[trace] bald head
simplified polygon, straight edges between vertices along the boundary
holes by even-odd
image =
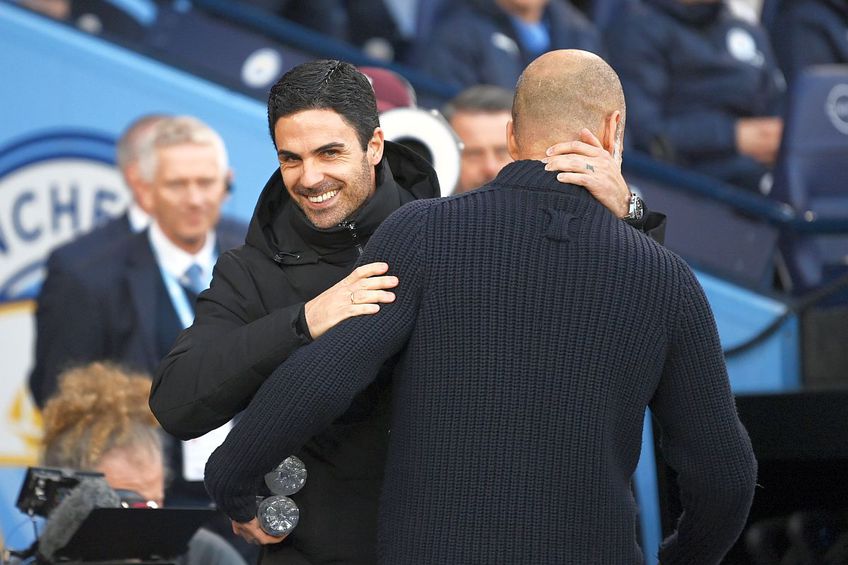
[[[576,140],[582,128],[587,128],[599,138],[608,150],[612,151],[612,147],[606,147],[606,137],[620,146],[624,126],[625,104],[623,91],[617,75],[603,59],[589,52],[577,50],[559,50],[546,53],[535,60],[524,70],[517,83],[512,112],[511,148],[515,153],[514,158],[526,159],[543,157],[547,148],[557,142]]]

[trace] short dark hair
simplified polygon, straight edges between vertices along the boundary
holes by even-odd
[[[488,113],[511,112],[513,103],[513,92],[502,87],[491,85],[475,85],[464,90],[444,105],[441,113],[449,122],[455,114],[460,112],[477,113]]]
[[[379,123],[375,94],[369,80],[351,64],[336,60],[315,60],[297,66],[288,71],[271,89],[268,102],[269,129],[272,140],[276,146],[274,131],[277,121],[281,118],[303,110],[324,109],[332,110],[341,116],[355,131],[363,149],[365,149]]]

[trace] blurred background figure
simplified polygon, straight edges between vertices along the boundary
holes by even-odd
[[[466,89],[446,104],[443,109],[443,114],[462,142],[460,177],[455,192],[460,193],[479,187],[495,178],[501,168],[512,161],[506,143],[506,127],[511,118],[512,92],[501,87],[489,85],[478,85]]]
[[[248,0],[244,3],[267,11],[316,31],[338,39],[345,40],[347,35],[348,19],[343,0]]]
[[[135,191],[140,208],[149,211],[154,220],[148,229],[77,253],[59,269],[53,270],[39,297],[37,317],[36,365],[30,377],[30,388],[37,403],[41,406],[55,389],[58,373],[74,364],[99,360],[112,360],[146,372],[152,372],[182,329],[192,323],[194,298],[208,283],[218,253],[240,244],[243,239],[244,227],[229,221],[219,223],[221,206],[226,198],[230,174],[224,142],[211,128],[193,117],[158,118],[151,134],[145,138],[132,168],[142,189]],[[88,239],[99,237],[96,231]]]
[[[782,132],[782,112],[785,84],[774,59],[766,32],[759,26],[737,18],[720,0],[645,0],[626,3],[623,10],[611,23],[605,35],[611,63],[621,77],[627,99],[630,137],[633,146],[652,155],[750,190],[768,192],[771,185],[769,172],[776,159]]]
[[[94,361],[112,361],[150,375],[183,329],[192,323],[196,296],[208,286],[217,255],[244,242],[245,225],[220,218],[221,208],[227,197],[231,174],[223,140],[211,127],[191,116],[160,118],[140,147],[137,164],[142,186],[140,202],[153,218],[149,228],[122,238],[68,265],[45,286],[38,298],[35,370],[30,375],[29,385],[36,403],[41,407],[55,391],[59,374],[67,368]],[[201,481],[205,459],[217,443],[197,442],[183,445],[170,438],[166,446],[174,479],[166,492],[169,505],[206,506],[210,502]],[[227,535],[229,527],[222,514],[218,532]],[[240,549],[250,554],[250,547],[236,539]],[[222,429],[219,441],[227,433]]]
[[[70,267],[74,261],[94,255],[125,237],[142,231],[148,227],[151,221],[147,202],[145,198],[146,185],[141,176],[139,165],[139,157],[142,149],[152,135],[156,125],[167,116],[155,114],[143,116],[132,122],[117,141],[116,150],[116,164],[132,197],[129,205],[123,214],[113,219],[101,219],[100,225],[90,232],[54,250],[48,260],[45,285],[51,284],[53,278],[64,269]]]
[[[771,26],[771,35],[776,55],[788,83],[792,83],[796,75],[803,69],[812,65],[833,64],[848,64],[848,3],[844,0],[783,0],[778,3],[777,13]]]
[[[434,77],[452,85],[463,88],[478,84],[491,84],[512,89],[525,66],[540,54],[555,49],[581,49],[600,54],[602,49],[601,39],[595,28],[583,14],[565,0],[470,0],[446,15],[429,40],[425,55],[421,61],[422,68]]]
[[[43,465],[53,467],[102,472],[109,486],[116,490],[127,491],[124,495],[146,501],[154,507],[163,507],[166,473],[159,427],[147,403],[151,382],[145,375],[130,373],[110,364],[93,363],[67,372],[62,376],[57,394],[48,401],[43,412],[45,427]],[[245,561],[223,538],[202,527],[190,540],[188,552],[178,560],[179,565],[244,565]]]

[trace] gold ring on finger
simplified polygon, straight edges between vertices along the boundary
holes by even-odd
[[[357,304],[354,298],[354,292],[356,291],[351,291],[349,295],[349,297],[351,304]]]

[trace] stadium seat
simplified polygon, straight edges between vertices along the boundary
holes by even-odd
[[[799,75],[790,95],[781,147],[775,171],[775,181],[770,196],[791,206],[799,216],[805,219],[848,219],[848,177],[845,173],[848,160],[848,66],[832,66],[813,67]],[[806,235],[786,232],[782,234],[781,245],[791,280],[792,291],[797,294],[819,286],[828,280],[828,272],[836,272],[848,264],[848,234],[824,235]]]

